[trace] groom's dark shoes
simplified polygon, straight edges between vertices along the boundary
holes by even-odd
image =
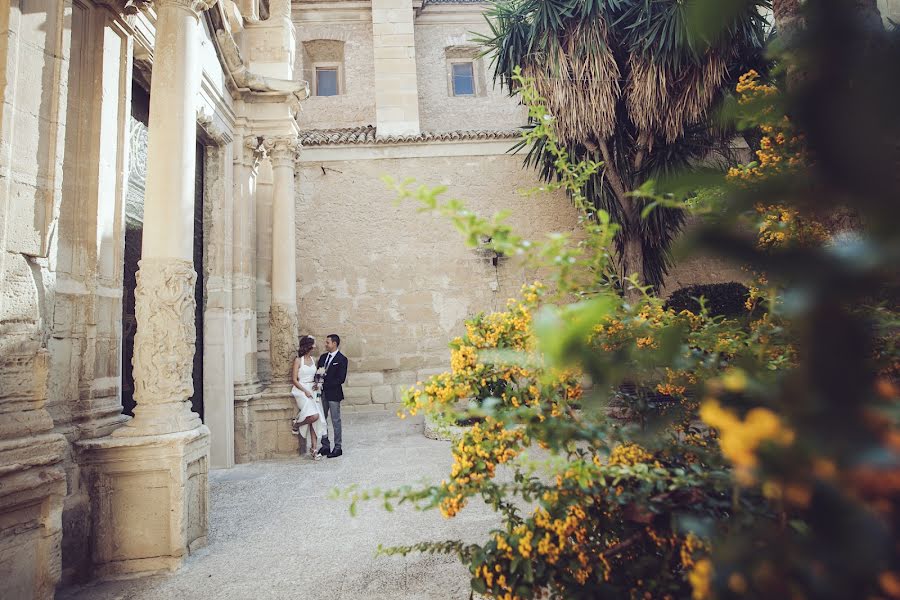
[[[335,448],[333,451],[328,454],[327,455],[328,458],[333,458],[342,456],[342,449],[340,448]]]
[[[322,445],[318,451],[318,454],[327,457],[331,452],[330,446]]]

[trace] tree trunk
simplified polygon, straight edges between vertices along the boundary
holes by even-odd
[[[779,36],[784,42],[786,46],[790,48],[795,40],[797,33],[803,29],[802,0],[773,0],[772,6],[774,18],[775,26]]]
[[[643,257],[642,244],[639,235],[629,232],[627,229],[624,233],[624,242],[622,254],[620,258],[622,283],[626,298],[630,300],[635,300],[640,297],[641,293],[624,279],[633,275],[637,275],[637,279],[639,284],[643,285]]]
[[[624,241],[623,250],[619,259],[619,275],[626,299],[635,300],[640,296],[639,290],[629,289],[630,284],[626,283],[624,278],[634,274],[638,275],[638,280],[643,284],[643,254],[640,236],[640,214],[633,198],[626,195],[625,186],[621,177],[614,167],[614,163],[605,139],[599,145],[604,161],[604,167],[610,186],[618,201],[624,210],[626,222],[619,224],[621,228],[620,233]]]

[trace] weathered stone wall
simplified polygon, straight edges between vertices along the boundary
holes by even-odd
[[[0,194],[0,596],[7,598],[52,598],[61,573],[62,512],[67,480],[62,461],[68,450],[64,436],[53,432],[53,421],[47,409],[51,361],[47,343],[53,321],[53,305],[56,280],[56,228],[62,196],[63,178],[62,161],[66,132],[67,75],[71,44],[66,32],[73,14],[63,3],[47,3],[36,11],[23,10],[17,2],[0,6]]]
[[[343,339],[342,350],[350,358],[350,373],[345,389],[347,410],[379,410],[395,408],[405,387],[447,367],[449,358],[448,341],[464,332],[463,320],[481,311],[503,310],[507,299],[516,295],[522,285],[540,277],[511,259],[502,258],[495,267],[490,255],[467,247],[458,232],[443,218],[418,212],[412,202],[397,206],[394,194],[379,180],[382,175],[417,178],[417,183],[448,186],[447,197],[461,198],[471,210],[486,216],[508,208],[512,213],[509,222],[517,232],[529,239],[540,239],[552,232],[579,233],[575,210],[562,193],[523,196],[518,191],[537,185],[536,175],[522,168],[521,156],[444,156],[388,158],[391,154],[374,146],[366,160],[302,161],[297,172],[297,244],[298,295],[301,334],[314,334],[321,342],[328,333],[338,333]],[[717,259],[697,258],[680,262],[671,271],[663,295],[685,285],[747,280],[740,268]],[[441,145],[416,145],[418,154],[441,153]],[[274,438],[284,437],[272,429]],[[367,152],[362,147],[349,152]]]
[[[474,13],[462,22],[446,23],[421,21],[416,23],[415,33],[420,115],[422,131],[430,132],[481,129],[512,129],[526,124],[527,110],[498,86],[493,86],[489,57],[475,60],[476,95],[455,97],[452,92],[447,60],[447,48],[471,47],[475,51],[471,32],[484,32],[488,27],[480,14]]]
[[[660,292],[661,297],[666,297],[676,290],[682,287],[698,284],[722,283],[735,281],[747,284],[751,278],[751,274],[737,265],[721,258],[707,254],[699,254],[689,257],[682,257],[680,249],[677,242],[673,248],[674,264],[667,276],[663,287]],[[690,231],[693,222],[687,222],[686,231]]]
[[[329,332],[342,335],[342,351],[350,358],[346,405],[383,408],[399,401],[401,388],[449,364],[448,340],[464,332],[463,319],[480,311],[503,310],[506,300],[536,276],[507,258],[494,267],[490,256],[468,247],[450,223],[440,217],[419,213],[411,202],[397,206],[394,195],[378,178],[385,173],[398,178],[414,177],[424,185],[448,185],[447,197],[463,198],[470,209],[487,216],[507,208],[513,212],[508,222],[524,235],[536,239],[551,231],[576,231],[576,212],[563,195],[523,197],[518,190],[535,184],[533,175],[522,171],[520,156],[497,155],[359,160],[298,164],[297,232],[298,295],[302,333],[314,334],[322,343]]]
[[[375,124],[374,55],[371,16],[363,13],[365,20],[305,21],[302,16],[295,18],[297,46],[295,70],[299,77],[310,81],[314,75],[309,54],[304,48],[304,44],[317,40],[337,40],[343,42],[343,60],[340,95],[324,97],[312,96],[303,103],[303,109],[298,118],[301,127],[310,129],[341,128]]]

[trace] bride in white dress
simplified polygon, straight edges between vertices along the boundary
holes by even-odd
[[[299,411],[293,422],[292,432],[301,435],[307,442],[310,457],[316,460],[322,457],[317,453],[317,442],[323,435],[327,435],[327,426],[321,400],[321,394],[315,383],[315,377],[317,369],[315,361],[312,355],[316,340],[310,336],[301,336],[298,351],[298,357],[294,359],[291,373],[293,385],[292,394],[296,402]]]

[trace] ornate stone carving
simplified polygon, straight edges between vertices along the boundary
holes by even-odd
[[[202,106],[197,109],[197,121],[203,130],[216,145],[222,146],[231,143],[232,139],[231,135],[216,123],[214,117],[206,112]]]
[[[256,168],[263,152],[265,151],[263,144],[258,136],[245,136],[243,143],[243,164],[252,168]]]
[[[215,33],[227,67],[232,76],[239,87],[259,92],[280,92],[294,95],[298,101],[308,98],[310,94],[310,87],[308,82],[303,80],[295,81],[264,76],[249,71],[242,57],[238,46],[230,33],[220,28]]]
[[[125,0],[123,12],[128,15],[143,11],[149,8],[155,3],[158,8],[168,5],[172,5],[190,10],[197,15],[202,12],[211,8],[216,4],[217,0]]]
[[[293,360],[297,356],[299,323],[296,307],[273,303],[270,312],[270,349],[273,379],[277,381],[288,379]]]
[[[302,146],[297,136],[268,136],[263,140],[263,145],[271,161],[273,167],[293,165]]]
[[[194,393],[192,381],[192,363],[195,350],[196,331],[195,326],[195,287],[197,276],[190,261],[171,258],[146,258],[139,262],[136,291],[136,317],[138,325],[135,340],[133,367],[137,412],[143,406],[186,402]]]

